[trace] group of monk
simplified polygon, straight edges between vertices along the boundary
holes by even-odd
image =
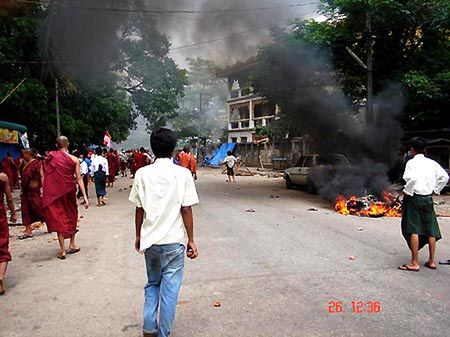
[[[38,159],[35,151],[28,149],[22,151],[22,162],[17,170],[20,174],[21,180],[21,205],[22,219],[25,230],[23,235],[18,239],[26,239],[32,237],[32,224],[38,222],[45,222],[49,232],[57,232],[60,249],[57,256],[61,260],[66,259],[66,254],[75,254],[81,250],[76,244],[75,238],[77,231],[78,218],[77,185],[83,197],[85,208],[89,208],[89,202],[80,172],[80,159],[68,153],[69,141],[65,136],[59,136],[56,142],[57,150],[48,152],[42,160]],[[8,174],[4,171],[0,175],[0,295],[5,294],[4,279],[8,263],[12,259],[9,250],[9,228],[6,210],[4,203],[5,197],[10,213],[10,221],[14,223],[17,219],[16,211],[12,196],[12,186]],[[65,248],[66,238],[70,240],[68,252]]]
[[[8,263],[12,259],[9,250],[9,231],[5,200],[10,212],[10,217],[9,221],[13,223],[17,221],[17,217],[12,195],[13,188],[17,187],[21,181],[21,210],[24,229],[23,234],[19,236],[20,240],[32,238],[35,224],[46,224],[48,232],[54,232],[58,234],[59,250],[57,258],[65,261],[67,254],[79,253],[80,249],[76,244],[76,237],[78,221],[78,207],[77,198],[83,198],[82,204],[85,208],[89,208],[88,185],[90,181],[94,179],[98,201],[98,206],[105,206],[103,198],[106,194],[106,183],[110,187],[114,186],[115,177],[121,174],[126,177],[128,168],[133,178],[137,170],[152,163],[153,159],[146,149],[142,148],[119,153],[113,149],[107,150],[99,147],[85,156],[76,152],[69,154],[69,141],[65,136],[59,136],[56,142],[56,150],[47,152],[45,157],[41,156],[34,149],[23,149],[21,158],[15,161],[9,153],[1,164],[0,183],[0,295],[4,294],[5,290],[3,282]],[[196,180],[196,161],[189,148],[185,147],[174,159],[180,165],[188,168]],[[68,250],[65,249],[65,239],[70,239]]]

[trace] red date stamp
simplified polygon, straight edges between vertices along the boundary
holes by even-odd
[[[326,309],[328,313],[332,314],[336,314],[341,313],[350,309],[353,314],[378,314],[382,312],[381,301],[352,301],[349,303],[345,303],[342,301],[329,301]]]

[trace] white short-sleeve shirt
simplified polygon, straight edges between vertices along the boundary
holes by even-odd
[[[195,184],[191,172],[187,169],[174,164],[170,158],[161,158],[156,160],[154,164],[142,168],[136,172],[133,186],[129,198],[136,206],[144,209],[145,213],[144,221],[142,225],[141,236],[140,249],[144,250],[155,244],[166,244],[179,243],[186,245],[187,241],[187,237],[181,214],[181,207],[193,206],[199,202]]]

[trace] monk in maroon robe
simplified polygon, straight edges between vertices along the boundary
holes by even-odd
[[[1,162],[3,173],[5,173],[8,177],[9,182],[10,186],[11,191],[18,182],[18,169],[11,154],[7,152],[7,155],[5,159]]]
[[[41,190],[42,186],[42,162],[34,158],[35,152],[29,148],[22,151],[24,163],[21,170],[21,180],[22,184],[21,199],[22,222],[25,227],[25,231],[23,235],[19,236],[19,239],[25,239],[33,237],[31,224],[38,222],[43,222]]]
[[[107,176],[108,182],[107,187],[113,187],[118,168],[117,165],[117,158],[115,154],[113,149],[109,149],[111,150],[107,153],[106,158],[108,162],[109,175]]]
[[[60,252],[57,257],[62,260],[66,258],[65,243],[65,239],[70,238],[69,254],[74,254],[81,250],[75,245],[75,237],[77,230],[78,216],[77,201],[76,192],[77,194],[76,184],[78,184],[83,196],[86,210],[89,206],[89,201],[87,197],[80,171],[80,164],[78,158],[69,154],[68,151],[69,143],[67,137],[61,136],[57,138],[57,151],[53,151],[48,153],[43,165],[43,174],[44,172],[42,206],[44,218],[49,232],[57,232],[60,246]]]
[[[145,153],[145,149],[142,147],[141,147],[139,152],[136,152],[134,155],[135,168],[135,172],[141,168],[147,165],[148,165],[148,158],[146,154]]]
[[[15,223],[17,219],[11,191],[9,180],[6,174],[0,172],[0,295],[3,295],[5,292],[4,284],[4,280],[8,264],[11,259],[11,255],[9,251],[9,228],[4,200],[6,195],[6,199],[11,215],[10,221]]]

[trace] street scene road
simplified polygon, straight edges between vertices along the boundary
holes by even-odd
[[[173,337],[280,336],[443,336],[450,328],[449,316],[450,306],[449,266],[441,266],[435,271],[422,267],[419,273],[398,271],[397,267],[410,259],[409,251],[401,234],[399,218],[367,218],[338,215],[327,201],[302,191],[285,189],[283,179],[260,176],[238,177],[238,184],[229,184],[217,169],[200,169],[197,185],[201,202],[194,210],[196,239],[200,252],[199,259],[186,262],[185,279],[179,298]],[[33,238],[18,242],[19,227],[11,227],[11,250],[14,260],[10,263],[6,285],[9,292],[0,300],[1,337],[59,336],[141,336],[143,293],[146,278],[143,257],[134,251],[134,207],[128,200],[132,179],[119,177],[114,188],[108,190],[107,206],[81,211],[78,240],[82,251],[62,261],[57,259],[58,245],[54,234],[47,234],[44,226],[36,231]],[[439,218],[443,239],[438,242],[437,259],[450,258],[450,218]],[[352,302],[380,302],[380,313],[370,313],[366,304],[362,313],[352,313]],[[342,302],[342,312],[329,313],[330,302]],[[421,252],[421,264],[426,261],[427,253],[424,248]],[[439,200],[450,202],[448,195]]]

